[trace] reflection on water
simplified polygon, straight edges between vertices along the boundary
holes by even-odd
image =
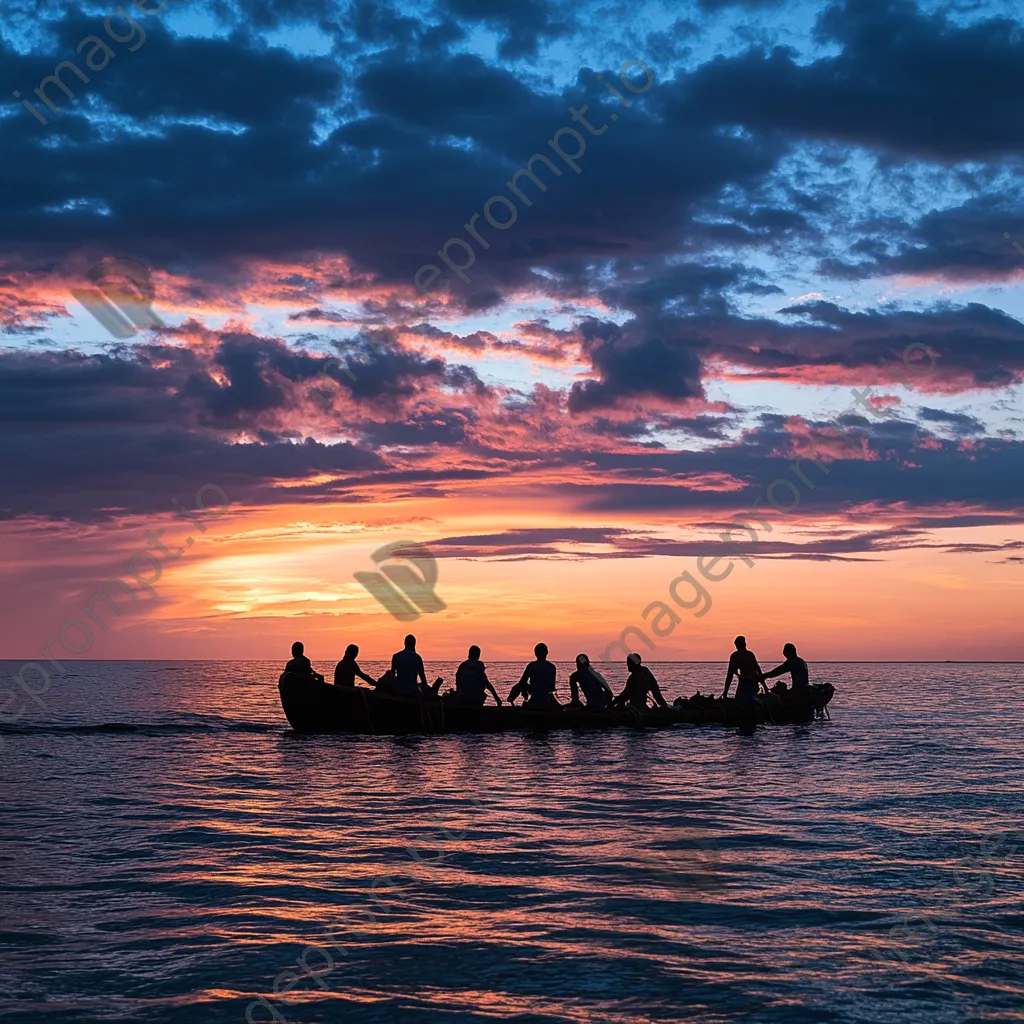
[[[839,687],[830,722],[761,729],[749,738],[719,727],[640,732],[389,738],[299,737],[289,731],[276,700],[276,665],[80,663],[52,689],[46,711],[5,731],[0,897],[3,1021],[218,1021],[256,1020],[387,1022],[516,1019],[525,1022],[913,1021],[1024,1020],[1021,814],[1024,776],[1015,729],[1021,712],[1020,666],[825,665],[818,675]],[[721,666],[654,665],[667,697],[720,686]],[[522,666],[490,666],[504,694]]]

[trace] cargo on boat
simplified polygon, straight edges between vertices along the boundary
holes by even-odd
[[[835,691],[831,684],[818,684],[799,694],[762,694],[751,703],[706,696],[679,699],[667,709],[592,711],[582,707],[566,706],[548,711],[508,705],[466,706],[447,698],[417,699],[396,696],[366,687],[337,686],[285,672],[278,682],[284,712],[291,726],[299,733],[352,733],[361,734],[468,733],[563,729],[664,728],[684,724],[719,724],[751,727],[757,724],[789,724],[808,721],[824,713]]]

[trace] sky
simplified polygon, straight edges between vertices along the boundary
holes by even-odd
[[[0,408],[1,657],[282,659],[296,638],[323,669],[354,641],[367,661],[387,658],[411,629],[429,663],[481,645],[485,660],[527,660],[542,639],[556,658],[619,662],[629,647],[650,660],[725,660],[739,632],[767,664],[791,641],[808,660],[1021,660],[1024,565],[1024,199],[1024,35],[1019,4],[960,2],[586,2],[227,0],[24,6],[1,0],[0,44]]]

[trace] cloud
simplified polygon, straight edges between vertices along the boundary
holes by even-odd
[[[923,407],[918,414],[921,420],[947,426],[959,435],[972,434],[979,434],[984,432],[984,426],[979,420],[970,415]]]
[[[472,23],[482,23],[501,32],[502,38],[498,51],[501,58],[514,59],[536,55],[541,41],[549,41],[568,34],[571,29],[571,9],[543,0],[525,0],[511,5],[500,0],[443,0],[443,8],[456,19]]]
[[[946,12],[926,13],[907,0],[848,0],[825,7],[816,27],[820,42],[839,49],[834,55],[804,61],[792,50],[780,46],[769,52],[755,48],[735,57],[719,57],[702,64],[686,82],[679,101],[689,116],[705,123],[739,124],[757,133],[783,132],[793,138],[830,140],[890,153],[896,156],[948,163],[975,160],[999,160],[1024,153],[1024,102],[1017,84],[1024,57],[1024,41],[1015,22],[1003,16],[957,25]]]

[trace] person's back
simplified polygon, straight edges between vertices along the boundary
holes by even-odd
[[[740,683],[751,681],[757,683],[759,675],[758,663],[753,652],[745,649],[734,651],[730,658],[730,667],[739,677]]]
[[[593,710],[604,710],[609,707],[612,695],[606,680],[590,663],[588,656],[584,654],[579,654],[576,659],[577,669],[569,677],[570,688],[573,703],[578,703],[578,690],[582,691],[586,703],[586,707]]]
[[[456,673],[456,691],[459,703],[471,706],[484,706],[486,699],[486,666],[477,658],[464,660],[459,666]]]
[[[480,660],[481,651],[478,645],[472,645],[468,651],[468,658],[458,666],[455,681],[455,694],[457,702],[462,705],[481,707],[485,705],[487,692],[491,693],[499,707],[502,702],[497,692],[487,677],[485,664]]]
[[[299,675],[313,675],[311,661],[305,656],[301,654],[298,658],[294,657],[288,661],[285,667],[285,672],[293,673]]]
[[[644,709],[648,706],[646,699],[649,686],[648,671],[645,666],[637,666],[637,668],[630,672],[627,678],[626,684],[620,696],[620,702],[637,709]]]
[[[809,671],[806,661],[798,656],[796,648],[792,643],[786,643],[783,649],[784,663],[764,675],[765,679],[788,673],[791,677],[792,683],[792,693],[809,690]]]
[[[555,665],[547,660],[548,649],[545,644],[540,643],[535,646],[535,660],[527,665],[519,682],[509,694],[509,702],[513,703],[516,696],[522,693],[529,694],[524,706],[536,708],[555,708],[560,707],[555,695],[556,685],[556,672]]]
[[[640,654],[632,653],[627,658],[627,666],[629,673],[625,687],[615,700],[616,705],[625,704],[636,710],[648,710],[647,698],[649,693],[660,707],[667,707],[656,679],[650,669],[643,665]]]
[[[284,672],[289,673],[323,682],[323,676],[316,672],[313,668],[309,658],[304,655],[304,645],[300,642],[294,642],[291,648],[292,657],[285,666]]]
[[[753,652],[747,649],[745,637],[739,635],[735,640],[736,649],[730,657],[726,683],[723,697],[727,696],[730,684],[734,675],[738,676],[736,695],[737,700],[748,701],[753,700],[757,693],[759,683],[763,682],[763,676],[756,658]]]
[[[336,664],[334,675],[334,685],[339,686],[355,686],[356,673],[358,670],[358,666],[354,658],[344,658]]]
[[[391,667],[394,673],[396,688],[401,692],[414,696],[420,693],[418,678],[425,674],[425,669],[421,656],[415,651],[406,649],[393,655]]]
[[[527,704],[535,706],[552,704],[556,701],[554,695],[556,687],[556,669],[553,663],[544,659],[537,659],[529,664],[526,670],[528,675],[530,690]]]
[[[344,656],[336,665],[334,673],[334,686],[356,686],[355,680],[358,677],[373,685],[377,682],[360,669],[357,660],[359,649],[357,645],[350,644],[346,649]]]
[[[790,672],[792,681],[792,688],[794,692],[809,689],[809,670],[806,661],[802,658],[798,656],[794,656],[791,660],[791,668]]]

